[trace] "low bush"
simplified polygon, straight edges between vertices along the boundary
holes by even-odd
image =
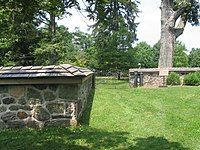
[[[178,73],[172,72],[172,74],[171,72],[167,78],[167,85],[180,85],[181,81],[180,80],[180,75]]]
[[[196,73],[191,73],[186,75],[184,78],[184,85],[196,86],[200,85],[200,72],[194,72]]]

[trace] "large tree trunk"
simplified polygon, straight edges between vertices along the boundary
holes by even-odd
[[[169,68],[173,66],[172,61],[173,63],[173,54],[174,46],[176,38],[180,36],[182,34],[186,23],[183,18],[180,18],[180,21],[177,27],[175,27],[176,22],[177,20],[185,10],[184,7],[179,9],[176,11],[174,11],[172,7],[173,3],[173,1],[171,0],[162,0],[161,5],[161,40],[160,38],[161,45],[159,63],[159,68]]]
[[[52,35],[54,35],[56,31],[56,26],[55,15],[52,13],[50,13],[50,20],[49,29]]]

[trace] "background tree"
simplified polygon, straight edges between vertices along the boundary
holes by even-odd
[[[34,52],[34,53],[36,60],[35,59],[35,64],[40,65],[48,65],[64,63],[71,63],[75,61],[75,56],[76,50],[73,44],[73,40],[72,42],[73,36],[71,32],[70,34],[68,30],[66,27],[62,26],[58,27],[57,26],[57,31],[54,36],[53,38],[49,37],[46,30],[42,30],[42,32],[44,32],[42,39],[39,43],[38,49],[37,47]]]
[[[157,50],[155,49],[154,49],[149,45],[145,42],[141,42],[139,43],[135,46],[133,50],[134,54],[133,55],[135,60],[135,64],[136,66],[134,67],[138,67],[139,62],[140,63],[142,68],[152,68],[157,67],[157,62],[159,61],[155,61],[157,53],[156,54]]]
[[[200,67],[200,48],[195,48],[197,49],[193,48],[189,55],[189,63],[191,67]]]
[[[176,41],[175,44],[174,48],[173,61],[173,67],[187,67],[189,64],[188,55],[186,54],[187,50],[184,44],[178,41]],[[158,63],[160,50],[161,44],[160,46],[160,41],[158,41],[153,47],[153,48],[155,52],[155,56],[154,59],[155,57],[154,61]]]
[[[96,24],[94,26],[94,31],[95,47],[97,50],[97,54],[99,69],[106,71],[118,72],[118,80],[120,77],[120,73],[123,69],[127,69],[127,62],[126,58],[128,50],[132,48],[132,44],[136,39],[136,29],[137,25],[135,22],[135,18],[138,11],[136,2],[124,0],[119,1],[119,0],[98,1],[88,0],[89,6],[87,9],[90,18],[95,20]]]
[[[27,65],[32,64],[34,60],[33,53],[34,49],[37,45],[38,41],[40,40],[39,36],[40,34],[37,29],[37,28],[39,24],[38,23],[35,19],[37,11],[38,11],[39,5],[38,1],[26,0],[13,1],[9,0],[1,0],[0,3],[0,26],[1,30],[0,39],[0,49],[2,58],[1,61],[2,65]]]
[[[176,39],[183,33],[186,22],[190,22],[193,25],[199,25],[199,2],[196,0],[161,0],[161,40],[161,45],[159,63],[159,67],[161,68],[172,67],[172,60],[174,45]]]
[[[77,0],[39,0],[40,2],[38,14],[37,18],[40,22],[45,24],[48,28],[49,33],[51,34],[55,34],[56,30],[56,19],[62,19],[63,16],[71,15],[71,13],[67,10],[73,7],[75,7],[79,9],[79,2],[78,4]]]
[[[186,54],[187,50],[185,46],[185,45],[180,42],[177,41],[175,45],[173,59],[173,67],[188,67],[189,64],[188,55]]]

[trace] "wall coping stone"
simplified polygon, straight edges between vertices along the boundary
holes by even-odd
[[[169,70],[169,72],[180,72],[185,73],[194,72],[198,72],[200,71],[200,67],[192,67],[194,68],[189,67],[185,67],[177,68],[179,67],[175,67],[171,68],[165,68]],[[129,73],[137,71],[140,72],[145,73],[149,73],[158,72],[162,69],[164,68],[131,68],[133,69],[129,69]]]

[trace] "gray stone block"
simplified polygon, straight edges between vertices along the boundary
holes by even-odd
[[[50,103],[46,105],[46,107],[52,115],[54,113],[61,114],[59,113],[64,113],[65,107],[64,108],[64,103]]]
[[[46,121],[50,119],[50,115],[48,111],[41,106],[37,106],[34,110],[33,117],[39,121]]]
[[[59,98],[63,99],[70,100],[78,99],[78,86],[77,85],[69,84],[67,85],[60,85],[59,88]]]
[[[18,119],[15,112],[7,112],[1,116],[1,119],[5,122],[6,122]]]
[[[2,99],[3,104],[4,104],[8,105],[16,102],[14,98],[12,97],[7,97]]]
[[[7,109],[5,106],[0,106],[0,113],[5,112]]]
[[[70,119],[53,119],[53,120],[45,122],[44,126],[47,127],[59,127],[57,126],[62,127],[70,126]]]
[[[5,124],[7,124],[9,128],[24,128],[25,126],[25,122],[23,121],[17,120],[15,121],[9,121]]]
[[[8,86],[6,85],[1,85],[0,88],[0,93],[8,93]]]
[[[47,90],[49,91],[44,91],[44,97],[45,101],[52,101],[56,99],[56,95],[51,91]]]
[[[33,109],[29,106],[27,105],[13,105],[9,107],[9,110],[14,111],[16,111],[20,109],[29,111]]]
[[[4,122],[0,120],[0,129],[3,129],[7,127],[5,123]]]
[[[37,90],[32,88],[28,88],[27,93],[28,104],[30,104],[34,105],[38,103],[42,103],[42,97],[41,92],[40,92]]]

